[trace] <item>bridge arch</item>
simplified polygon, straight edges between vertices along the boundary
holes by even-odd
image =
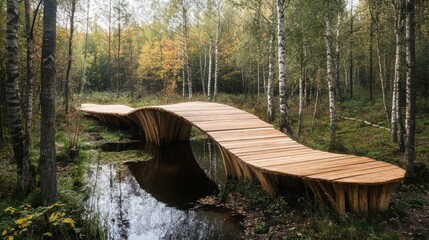
[[[178,104],[144,107],[135,109],[124,105],[107,105],[83,104],[80,110],[95,116],[104,122],[118,126],[138,127],[144,130],[146,140],[160,145],[189,140],[192,127],[198,128],[214,141],[221,152],[227,176],[246,179],[259,182],[266,192],[273,196],[279,193],[279,187],[294,185],[301,182],[312,191],[316,200],[331,205],[340,213],[347,211],[356,212],[384,212],[388,207],[392,193],[403,179],[405,174],[403,169],[388,163],[364,157],[359,157],[351,155],[330,153],[311,149],[298,143],[276,129],[271,125],[261,120],[252,114],[224,104],[201,102],[187,102]]]

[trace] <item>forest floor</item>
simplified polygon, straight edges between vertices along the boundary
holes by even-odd
[[[429,172],[427,167],[429,155],[429,103],[418,103],[416,151],[417,155],[417,178],[412,182],[402,184],[393,195],[389,209],[386,213],[366,216],[350,213],[340,216],[330,208],[318,205],[306,191],[284,194],[272,200],[258,185],[243,181],[229,181],[220,194],[199,200],[200,204],[225,206],[244,216],[243,225],[245,229],[246,239],[429,239]],[[61,201],[75,206],[89,194],[83,185],[83,165],[78,163],[91,161],[87,150],[94,148],[94,136],[89,133],[94,126],[76,119],[81,119],[77,112],[67,117],[58,110],[57,135],[57,143],[60,195]],[[369,126],[359,122],[337,119],[337,152],[369,157],[389,162],[404,167],[403,153],[398,150],[397,144],[391,142],[389,131]],[[304,110],[303,127],[300,136],[293,136],[297,141],[312,148],[326,151],[329,143],[329,122],[326,103],[321,102],[313,122],[312,117],[314,106],[309,106]],[[367,100],[353,100],[339,104],[337,111],[340,116],[352,117],[387,126],[381,103]],[[15,166],[11,159],[11,148],[0,151],[0,205],[3,210],[9,206],[16,206],[23,203],[13,199],[15,183],[14,178]],[[136,100],[125,97],[116,98],[109,94],[96,93],[90,96],[82,96],[76,106],[85,102],[105,104],[124,104],[135,107],[172,103],[184,101],[181,97],[171,97],[151,96]],[[255,97],[220,94],[217,102],[229,104],[252,113],[265,120],[266,102]],[[100,238],[101,234],[94,224],[87,224],[82,220],[77,219],[77,223],[88,238]],[[81,152],[77,162],[68,161],[70,152],[64,151],[73,143]],[[104,139],[125,139],[131,136],[106,131],[102,133]],[[297,106],[290,102],[290,118],[292,127],[297,125]],[[37,142],[35,144],[33,159],[37,159]],[[4,214],[0,213],[0,231],[3,223]],[[196,100],[203,100],[203,96],[196,96]],[[97,237],[87,235],[96,233]],[[31,198],[26,201],[36,201]],[[77,213],[74,218],[79,218]],[[75,209],[83,209],[79,206]]]

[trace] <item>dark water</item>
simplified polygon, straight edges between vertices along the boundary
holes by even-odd
[[[201,140],[161,147],[135,142],[128,144],[113,144],[101,146],[104,151],[120,151],[132,149],[140,149],[152,155],[154,159],[144,162],[128,163],[122,166],[110,165],[93,165],[93,171],[87,175],[93,188],[92,194],[87,203],[87,208],[90,213],[98,212],[101,220],[107,227],[109,239],[239,239],[243,233],[243,229],[239,222],[241,217],[233,214],[227,209],[215,207],[199,207],[193,203],[200,198],[216,193],[225,181],[225,175],[221,158],[215,146],[208,140]]]

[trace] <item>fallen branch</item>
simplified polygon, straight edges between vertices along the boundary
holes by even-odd
[[[372,123],[367,121],[354,118],[346,117],[342,116],[338,116],[342,119],[353,121],[361,122],[362,123],[375,127],[386,130],[390,132],[391,130],[392,129],[382,126],[381,126],[377,124]]]

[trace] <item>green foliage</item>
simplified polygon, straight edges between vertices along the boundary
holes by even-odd
[[[225,188],[225,192],[237,192],[243,195],[251,200],[253,204],[265,204],[269,203],[270,199],[271,199],[269,195],[261,188],[261,186],[249,181],[242,180],[238,181],[234,180],[229,180],[231,181],[228,181]]]
[[[70,216],[70,214],[66,208],[64,208],[65,204],[56,203],[46,207],[38,207],[34,208],[28,204],[24,204],[18,207],[7,207],[0,215],[0,226],[2,238],[8,240],[16,238],[24,238],[28,239],[37,236],[45,236],[51,238],[71,239],[75,238],[79,238],[79,229],[76,228],[75,221]]]
[[[266,214],[269,214],[275,216],[281,216],[284,212],[286,208],[287,204],[287,203],[284,197],[282,196],[280,196],[276,198],[271,202],[269,203],[266,210],[265,211]]]
[[[260,222],[262,223],[258,223],[255,229],[255,231],[257,234],[261,234],[266,233],[269,231],[269,226],[264,222]]]

